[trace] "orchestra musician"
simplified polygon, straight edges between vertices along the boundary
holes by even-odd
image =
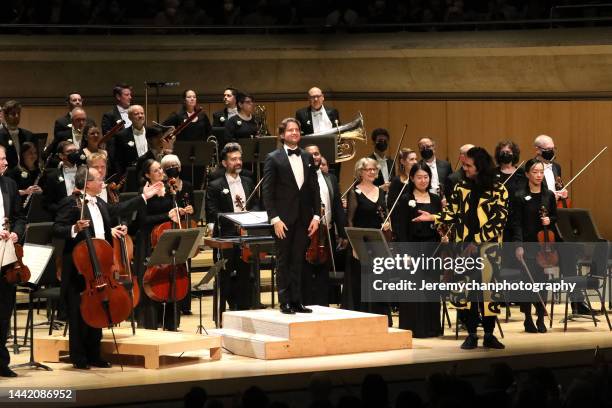
[[[38,161],[38,150],[35,144],[31,142],[24,142],[21,147],[19,165],[11,169],[6,171],[5,176],[12,178],[16,182],[20,196],[24,199],[24,197],[34,193],[39,193],[43,191],[39,185],[33,185],[39,176],[41,171]]]
[[[144,108],[139,105],[131,105],[127,111],[131,124],[115,136],[116,160],[119,173],[124,174],[127,170],[127,168],[136,164],[139,158],[145,155],[149,149],[148,142],[148,138],[147,134],[154,131],[145,127],[145,115]]]
[[[180,139],[186,141],[205,141],[211,133],[212,127],[209,119],[206,113],[202,110],[192,121],[192,123],[184,129],[180,136]],[[197,97],[196,92],[190,89],[184,91],[182,95],[183,101],[181,108],[177,112],[173,112],[163,123],[164,126],[173,126],[176,128],[186,121],[189,116],[193,114],[194,110],[198,107],[197,102]]]
[[[434,215],[426,211],[419,210],[420,215],[412,220],[418,222],[433,221],[437,224],[444,223],[454,230],[456,242],[461,242],[478,244],[490,242],[495,243],[501,242],[508,215],[508,193],[504,186],[497,180],[492,158],[484,148],[474,147],[467,151],[463,167],[465,178],[456,185],[450,197],[448,206],[440,213]],[[496,317],[487,314],[484,309],[484,303],[480,301],[471,301],[467,309],[458,309],[458,316],[468,330],[468,335],[461,347],[463,349],[473,349],[477,347],[478,340],[477,331],[478,323],[482,323],[485,334],[482,347],[501,349],[506,347],[493,335]],[[468,256],[476,256],[477,249],[475,245],[468,245],[465,251]]]
[[[20,153],[21,145],[26,142],[37,143],[32,133],[28,130],[19,127],[21,117],[22,105],[18,102],[14,100],[9,100],[3,105],[2,109],[5,121],[5,127],[0,128],[0,144],[5,148],[8,164],[8,168],[11,169],[18,165]]]
[[[392,178],[389,186],[389,190],[387,194],[387,204],[390,209],[396,201],[404,185],[410,182],[409,174],[411,169],[418,161],[416,152],[409,148],[401,148],[399,154],[399,175]],[[398,231],[397,223],[396,225],[398,213],[394,211],[391,216],[392,227],[393,231]],[[406,192],[405,188],[403,192]]]
[[[133,95],[133,89],[130,85],[122,83],[123,84],[117,84],[113,89],[113,96],[115,99],[116,104],[112,110],[103,114],[101,124],[103,134],[105,134],[114,127],[118,120],[124,120],[126,129],[131,126],[131,120],[128,114],[128,108],[130,107]]]
[[[430,243],[440,241],[440,236],[434,227],[432,222],[421,223],[412,221],[418,214],[419,209],[431,213],[438,213],[442,211],[442,202],[439,196],[430,192],[431,174],[431,168],[422,160],[411,166],[409,173],[409,183],[399,200],[394,211],[397,215],[397,221],[394,225],[394,231],[398,241],[410,243],[416,253],[431,255],[435,249]],[[399,328],[411,330],[415,338],[436,337],[442,334],[440,322],[440,302],[434,302],[430,299],[420,302],[399,302]],[[417,271],[417,275],[421,279],[432,282],[439,281],[440,271],[432,270]]]
[[[46,168],[41,183],[43,191],[43,206],[54,216],[58,209],[60,201],[65,197],[72,195],[74,188],[74,181],[78,164],[83,162],[79,148],[73,143],[69,141],[61,141],[57,147],[61,162],[58,168]]]
[[[431,192],[441,195],[445,192],[445,187],[448,183],[448,177],[452,172],[451,166],[449,162],[436,158],[436,143],[432,138],[424,137],[419,140],[417,144],[421,157],[429,166],[432,172],[431,187]]]
[[[76,108],[83,108],[83,99],[80,94],[75,92],[68,95],[66,99],[66,102],[68,106],[68,111],[65,115],[60,117],[55,120],[53,133],[54,139],[58,137],[58,133],[62,131],[70,130],[71,125],[72,121],[72,110]],[[86,126],[96,126],[95,122],[92,118],[87,118]]]
[[[92,328],[85,323],[81,315],[80,306],[80,295],[86,286],[82,276],[77,271],[72,258],[72,252],[75,246],[86,238],[86,229],[92,237],[106,240],[112,244],[112,237],[124,236],[127,232],[127,226],[113,226],[110,220],[119,214],[128,214],[144,206],[147,200],[162,190],[162,184],[158,183],[144,188],[140,196],[115,205],[109,205],[97,198],[103,187],[104,180],[96,169],[92,168],[88,170],[86,166],[79,166],[75,176],[75,188],[84,194],[85,200],[84,219],[81,219],[81,210],[77,204],[78,199],[71,195],[62,200],[53,228],[54,237],[65,240],[62,273],[62,285],[66,298],[69,317],[69,340],[70,358],[74,368],[81,369],[88,369],[92,367],[107,368],[111,365],[100,357],[100,344],[102,333],[101,329]]]
[[[213,127],[223,127],[226,121],[233,116],[237,115],[238,111],[236,96],[237,96],[238,92],[237,90],[231,87],[225,87],[223,94],[223,101],[225,106],[224,109],[213,113]]]
[[[223,141],[220,141],[222,145],[240,140],[254,137],[258,135],[258,127],[253,116],[255,104],[253,96],[247,93],[239,92],[237,96],[236,95],[237,101],[238,113],[225,121],[224,125],[225,129]]]
[[[3,176],[8,166],[6,155],[6,149],[0,145],[0,197],[2,197],[2,202],[0,205],[0,219],[8,218],[10,226],[10,232],[4,229],[0,230],[0,239],[5,240],[10,240],[15,244],[24,238],[26,220],[21,209],[21,201],[17,190],[17,186],[13,179]],[[10,321],[14,306],[16,293],[14,285],[7,282],[4,275],[6,268],[4,266],[0,272],[0,377],[16,377],[17,375],[14,371],[9,368],[10,358],[9,352],[6,346],[6,342],[9,334]]]
[[[322,264],[316,265],[309,262],[305,259],[302,275],[302,301],[307,305],[314,305],[329,306],[330,280],[331,258],[334,254],[336,247],[343,250],[349,243],[344,229],[346,225],[346,215],[342,205],[339,184],[334,174],[324,174],[320,168],[323,157],[320,153],[319,147],[315,145],[305,146],[305,151],[312,155],[317,175],[321,202],[324,206],[325,216],[321,219],[319,229],[329,229],[328,256],[328,261]],[[338,233],[339,242],[336,246],[336,229]],[[326,231],[324,239],[328,238]]]
[[[84,137],[84,143],[81,148],[81,149],[88,159],[92,153],[99,153],[103,155],[108,159],[108,153],[100,143],[102,136],[99,128],[95,126],[90,126],[86,125],[83,131]]]
[[[528,160],[525,164],[526,177],[529,183],[522,190],[517,192],[512,199],[513,212],[511,225],[513,232],[512,241],[538,243],[537,234],[545,228],[555,231],[556,213],[556,198],[553,192],[549,190],[543,182],[544,178],[544,163],[537,158]],[[518,246],[515,251],[517,259],[524,261],[528,267],[535,282],[545,282],[546,280],[543,267],[536,260],[535,244],[525,246]],[[544,305],[538,301],[534,301],[537,318],[535,326],[531,314],[531,303],[527,302],[521,303],[521,311],[525,314],[524,323],[525,331],[529,333],[543,333],[547,331],[544,319],[545,311]],[[540,298],[546,303],[547,291],[540,291]],[[546,210],[546,214],[542,214],[541,210],[543,206]]]
[[[104,180],[106,180],[107,172],[107,157],[104,153],[100,152],[92,153],[87,157],[87,164],[89,168],[93,168],[97,170],[100,176]],[[105,183],[100,193],[96,196],[107,203],[114,203],[111,201],[109,201],[109,188]]]
[[[254,189],[253,181],[249,178],[242,175],[242,149],[238,143],[228,143],[221,150],[221,163],[225,170],[225,176],[211,181],[206,192],[206,198],[205,202],[209,231],[215,237],[237,236],[236,225],[218,214],[223,213],[250,211],[258,208],[256,200],[247,201]],[[221,250],[220,257],[227,260],[225,268],[221,273],[220,280],[220,313],[226,310],[226,302],[230,310],[248,310],[254,305],[251,288],[254,283],[250,275],[249,265],[241,259],[241,249],[235,245],[232,249]],[[215,259],[217,259],[217,251],[215,250]]]
[[[87,121],[87,115],[84,109],[80,107],[76,107],[71,112],[71,123],[67,130],[58,131],[51,143],[46,149],[47,155],[55,151],[60,142],[65,141],[69,141],[75,144],[80,150],[87,145],[85,141],[86,137],[84,131]]]
[[[386,195],[382,188],[373,184],[378,177],[379,168],[378,161],[369,157],[359,159],[355,165],[355,177],[357,184],[348,192],[348,205],[347,226],[354,227],[380,229],[387,216]],[[345,293],[343,301],[348,309],[359,311],[388,315],[389,326],[392,326],[391,312],[388,303],[366,303],[361,301],[361,277],[362,271],[361,264],[354,249],[348,267],[350,273],[345,273]],[[390,223],[386,222],[384,229],[389,229]]]
[[[378,176],[374,182],[374,185],[379,186],[387,193],[389,190],[391,180],[395,175],[395,170],[393,167],[393,159],[386,156],[385,152],[386,152],[389,146],[390,136],[387,130],[383,128],[375,128],[371,134],[371,140],[373,141],[375,148],[373,153],[369,157],[377,161],[379,169]]]
[[[298,147],[301,136],[299,122],[294,118],[286,118],[279,124],[279,136],[283,143],[282,147],[268,154],[265,161],[262,192],[264,205],[274,229],[277,253],[277,276],[278,294],[281,312],[285,314],[308,313],[313,311],[303,305],[301,297],[301,285],[303,262],[308,242],[308,238],[315,234],[319,226],[321,201],[316,170],[312,156]]]
[[[325,97],[321,89],[317,87],[312,87],[308,92],[309,106],[296,111],[295,117],[300,124],[302,135],[308,135],[325,131],[331,129],[340,125],[340,121],[338,110],[334,108],[324,106]]]

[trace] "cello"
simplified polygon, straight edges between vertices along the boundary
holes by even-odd
[[[327,234],[327,225],[325,224],[319,226],[318,230],[311,238],[309,246],[306,252],[306,261],[314,265],[319,265],[326,264],[328,261],[331,253],[331,249]],[[321,212],[320,214],[321,218],[325,217],[325,205],[321,203]]]

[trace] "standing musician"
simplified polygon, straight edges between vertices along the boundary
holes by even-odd
[[[92,328],[85,323],[80,312],[80,294],[85,289],[83,277],[77,271],[72,258],[72,252],[75,246],[86,238],[87,231],[93,238],[106,239],[110,244],[113,237],[124,236],[127,232],[127,227],[123,226],[112,227],[111,219],[118,214],[127,214],[144,206],[146,201],[162,190],[162,183],[158,183],[144,187],[142,195],[116,205],[109,205],[97,198],[102,190],[104,181],[99,172],[93,168],[88,170],[86,166],[80,166],[75,177],[75,186],[85,197],[84,219],[81,219],[81,209],[77,202],[78,198],[71,196],[61,201],[60,206],[53,228],[54,237],[65,239],[62,274],[62,284],[66,298],[69,317],[69,339],[70,357],[74,367],[78,369],[88,369],[92,367],[109,368],[111,364],[101,359],[100,353],[101,329]]]
[[[378,177],[379,167],[378,162],[374,159],[368,157],[359,159],[355,165],[355,179],[359,182],[348,192],[348,207],[347,226],[352,227],[381,229],[387,216],[386,195],[382,188],[373,184]],[[345,287],[352,296],[343,295],[346,308],[353,310],[388,315],[389,326],[393,325],[389,305],[385,303],[375,303],[369,304],[361,301],[361,282],[362,266],[354,250],[350,260],[349,273],[345,273]],[[383,229],[389,229],[390,224],[386,223]]]
[[[399,175],[392,178],[387,195],[387,203],[389,207],[392,207],[400,193],[404,185],[410,182],[409,174],[411,169],[418,161],[416,152],[409,148],[401,148],[399,155]],[[399,231],[396,223],[398,219],[398,213],[394,211],[391,216],[392,227],[393,231]]]
[[[393,159],[386,156],[385,152],[386,152],[389,146],[390,136],[387,130],[383,128],[377,128],[372,131],[371,138],[374,144],[375,148],[374,152],[369,157],[377,161],[379,169],[378,176],[374,182],[375,186],[379,186],[386,192],[388,192],[391,180],[395,175],[395,170],[393,167]]]
[[[463,167],[466,178],[456,185],[449,200],[449,205],[440,213],[433,215],[426,211],[419,211],[420,215],[412,220],[419,222],[432,221],[447,224],[455,231],[456,242],[476,243],[501,242],[508,213],[508,193],[504,186],[497,181],[492,158],[484,148],[474,147],[467,151]],[[505,347],[493,334],[496,316],[488,316],[485,311],[483,302],[472,301],[469,309],[458,309],[458,316],[466,327],[469,334],[461,346],[462,349],[472,349],[477,347],[478,338],[476,333],[478,324],[482,322],[485,334],[483,342],[483,347],[500,349]],[[476,255],[476,248],[473,244],[466,248],[466,255]]]
[[[103,154],[108,159],[108,153],[100,143],[102,136],[99,128],[95,126],[90,126],[86,125],[83,131],[85,141],[81,148],[88,159],[92,153],[97,153]]]
[[[209,231],[216,237],[237,236],[235,225],[230,221],[218,215],[221,213],[226,213],[250,211],[257,207],[254,199],[247,203],[247,199],[251,196],[254,189],[253,181],[249,178],[241,175],[242,165],[242,147],[236,143],[227,143],[221,151],[221,163],[225,169],[225,176],[211,181],[207,189],[205,201]],[[227,260],[225,268],[221,273],[220,280],[220,313],[226,310],[226,301],[230,310],[247,310],[253,306],[252,292],[251,288],[254,283],[251,279],[249,265],[241,259],[241,249],[235,246],[234,248],[221,250],[221,257]]]
[[[340,125],[339,118],[339,114],[337,109],[329,107],[325,107],[323,103],[325,99],[324,95],[321,89],[317,87],[313,87],[308,92],[309,106],[296,111],[295,117],[300,124],[302,135],[307,135],[324,131],[331,129]]]
[[[34,185],[41,172],[38,161],[38,150],[35,144],[31,142],[26,142],[22,144],[21,148],[19,165],[11,169],[6,171],[5,176],[12,178],[17,184],[19,195],[23,197],[35,193],[40,193],[42,191],[39,185]]]
[[[254,110],[254,100],[253,96],[247,93],[238,92],[237,99],[238,113],[225,121],[224,128],[225,126],[224,140],[220,142],[223,145],[230,142],[234,142],[243,139],[254,137],[258,135],[258,127],[253,116]]]
[[[512,141],[509,140],[499,141],[495,149],[495,160],[497,164],[496,173],[499,181],[505,186],[508,191],[509,203],[509,214],[508,219],[511,220],[512,218],[514,198],[519,192],[526,190],[527,181],[524,169],[516,167],[520,159],[520,150],[518,145]],[[512,223],[508,221],[504,230],[504,242],[508,241],[512,241],[513,237],[512,228]]]
[[[329,241],[327,245],[328,261],[322,264],[313,264],[305,259],[301,285],[302,291],[302,301],[308,305],[314,305],[329,306],[330,277],[331,259],[334,254],[336,247],[342,249],[346,248],[348,241],[345,230],[346,222],[346,215],[342,205],[338,181],[334,175],[324,174],[320,169],[322,158],[318,145],[310,145],[305,148],[306,152],[312,155],[317,175],[320,197],[325,213],[321,220],[317,234],[324,234],[323,240],[328,240],[327,230],[329,230]],[[339,236],[339,242],[336,246],[336,228]]]
[[[281,312],[285,314],[309,313],[313,311],[303,306],[301,296],[301,285],[303,261],[309,238],[316,233],[319,226],[321,201],[316,170],[312,156],[297,146],[301,138],[299,122],[294,118],[286,118],[279,124],[279,133],[283,146],[269,154],[266,158],[264,168],[264,178],[262,190],[263,200],[271,224],[273,225],[277,252],[277,274],[278,294]]]
[[[452,171],[450,163],[444,160],[438,159],[436,156],[436,143],[432,138],[424,137],[417,142],[421,157],[429,166],[432,172],[431,185],[431,192],[441,195],[445,191],[445,187],[448,183],[448,178]]]
[[[116,159],[119,173],[125,173],[128,167],[135,165],[139,158],[146,154],[148,150],[147,135],[152,130],[145,127],[145,115],[144,108],[139,105],[132,105],[127,110],[131,125],[119,133],[115,137]]]
[[[77,169],[77,165],[81,163],[81,155],[77,146],[73,143],[69,141],[61,141],[57,148],[61,162],[58,168],[46,168],[41,182],[43,190],[43,205],[52,215],[56,214],[60,202],[64,197],[71,196],[75,186],[75,177]]]
[[[87,115],[84,109],[80,107],[76,107],[71,112],[71,125],[65,130],[59,131],[46,149],[47,154],[50,154],[56,151],[58,145],[63,141],[69,141],[75,144],[79,149],[83,149],[86,145],[85,141],[86,137],[84,130],[87,124]]]
[[[184,215],[188,212],[193,213],[193,208],[189,206],[185,208],[179,208],[178,215],[174,206],[174,198],[171,186],[167,182],[164,189],[148,200],[146,205],[138,209],[137,221],[139,226],[136,240],[139,244],[136,249],[134,269],[141,286],[141,293],[145,293],[143,285],[143,277],[146,271],[146,260],[152,254],[151,233],[155,226],[168,221],[179,222],[179,217]],[[137,317],[139,326],[155,330],[160,326],[163,311],[161,305],[148,298],[143,296],[137,308]],[[150,159],[143,164],[143,179],[144,189],[161,182],[166,178],[160,162]],[[167,313],[164,320],[164,329],[173,330],[178,327],[178,322],[173,321],[174,313]]]
[[[8,218],[10,224],[11,232],[9,232],[4,229],[0,230],[0,239],[5,240],[11,240],[14,244],[23,239],[25,231],[25,218],[21,210],[21,202],[16,184],[13,179],[3,176],[8,166],[5,147],[0,146],[0,198],[2,198],[0,205],[0,219]],[[3,268],[0,272],[0,377],[15,377],[18,375],[9,368],[10,356],[6,344],[7,338],[9,333],[10,321],[14,306],[16,293],[14,285],[7,282],[4,276],[7,268]]]
[[[226,87],[223,94],[224,109],[213,113],[213,127],[223,127],[226,121],[233,116],[237,115],[238,111],[236,98],[238,91],[235,89],[230,87]]]
[[[101,124],[103,134],[105,134],[114,127],[118,120],[124,120],[126,128],[132,125],[128,113],[128,108],[130,107],[133,95],[133,88],[127,84],[117,84],[113,89],[113,96],[117,105],[113,106],[112,110],[103,114]]]
[[[518,192],[513,198],[513,212],[512,221],[513,235],[512,240],[516,242],[538,242],[537,235],[545,227],[551,231],[555,231],[556,212],[556,201],[555,194],[547,188],[543,182],[544,178],[544,163],[535,157],[527,161],[525,167],[528,183],[523,190]],[[543,333],[547,331],[544,319],[545,311],[544,305],[538,301],[534,301],[537,317],[535,326],[531,314],[531,303],[525,301],[521,305],[521,311],[525,314],[524,325],[525,331],[529,333]],[[533,244],[524,248],[520,246],[515,249],[516,258],[525,262],[535,282],[545,282],[544,268],[536,260],[536,254]],[[540,296],[545,303],[547,291],[541,291]],[[542,214],[542,207],[546,210],[546,214]]]
[[[212,127],[209,119],[206,113],[202,110],[192,121],[191,125],[187,126],[180,136],[180,140],[189,141],[205,141],[211,133]],[[184,91],[182,95],[183,101],[181,108],[177,112],[173,112],[163,123],[164,126],[173,126],[176,128],[180,126],[192,114],[197,107],[197,97],[196,92],[190,89]]]
[[[394,211],[397,215],[397,220],[393,227],[398,241],[412,243],[412,246],[420,246],[419,251],[414,252],[419,254],[424,253],[431,257],[434,250],[430,243],[440,241],[440,237],[432,222],[419,223],[411,221],[418,215],[419,210],[426,211],[430,213],[438,213],[442,211],[442,202],[439,196],[430,192],[431,174],[431,168],[421,160],[411,167],[409,174],[409,183],[399,200]],[[441,336],[442,332],[440,324],[440,303],[427,300],[422,302],[399,302],[399,328],[412,330],[414,337],[420,338]],[[421,279],[431,282],[439,281],[440,271],[433,270],[417,271],[422,274]],[[393,203],[389,200],[389,206]]]
[[[68,107],[68,111],[65,115],[60,117],[55,120],[54,127],[54,133],[53,131],[54,138],[57,138],[59,132],[69,130],[72,122],[72,112],[74,108],[83,108],[83,99],[80,94],[75,92],[68,95],[66,101]],[[94,120],[88,117],[86,125],[90,126],[94,126],[96,125]]]
[[[22,105],[18,102],[14,100],[9,100],[3,105],[2,109],[5,121],[5,127],[0,127],[0,144],[5,148],[9,170],[18,165],[21,145],[25,142],[37,143],[31,131],[19,127],[21,115]]]

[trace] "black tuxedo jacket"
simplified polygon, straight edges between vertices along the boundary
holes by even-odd
[[[230,213],[234,212],[233,202],[235,198],[229,192],[229,186],[225,175],[214,180],[210,183],[206,192],[206,199],[205,203],[206,207],[207,221],[215,223],[214,236],[227,236],[236,235],[234,223],[222,217],[217,217],[221,213]],[[247,200],[254,188],[253,182],[250,178],[240,175],[241,181],[245,194]],[[247,210],[250,211],[258,208],[255,196],[248,204]]]
[[[300,123],[301,131],[302,135],[309,135],[314,133],[313,124],[312,112],[310,106],[300,109],[296,113],[296,118]],[[335,121],[338,121],[338,125],[340,125],[340,121],[339,114],[338,110],[334,108],[323,106],[332,124],[332,126],[336,126]]]
[[[212,126],[215,127],[224,127],[225,123],[228,119],[228,113],[227,108],[222,109],[224,110],[218,111],[213,113],[213,121]]]
[[[439,160],[441,159],[436,158],[436,167],[438,174],[438,179],[441,186],[441,192],[447,192],[447,186],[449,183],[448,177],[453,173],[450,163],[444,160]]]
[[[121,115],[116,105],[114,105],[112,110],[103,114],[101,122],[102,134],[106,134],[107,132],[115,126],[117,121],[122,119]]]
[[[7,128],[2,126],[0,129],[0,145],[4,146],[6,150],[7,161],[9,169],[15,167],[18,163],[18,156],[17,151],[13,143]],[[37,147],[37,143],[32,133],[26,129],[18,128],[19,131],[18,136],[19,144],[21,145],[25,142],[33,142]]]
[[[331,230],[334,224],[337,227],[338,233],[342,238],[347,238],[346,233],[344,229],[347,225],[346,214],[342,205],[341,199],[341,195],[337,178],[332,174],[322,174],[327,185],[330,196],[330,200],[332,208],[332,224],[330,228]]]
[[[389,171],[389,183],[395,175],[395,168],[393,168],[393,160],[389,158],[386,159],[387,165],[387,167]],[[377,178],[374,181],[374,185],[379,186],[383,185],[384,183],[384,178],[381,170],[380,172],[379,170]],[[369,157],[375,160],[377,160],[373,152]]]
[[[69,130],[71,130],[70,124],[72,123],[70,112],[65,115],[60,117],[55,120],[54,127],[54,139],[57,138],[59,132]],[[97,126],[94,120],[88,117],[86,121],[86,126]]]
[[[114,136],[115,142],[114,144],[116,153],[115,159],[117,170],[123,174],[128,166],[134,166],[139,160],[139,158],[135,142],[132,125]],[[145,132],[152,132],[152,129],[145,128]]]
[[[55,215],[59,209],[60,203],[68,194],[63,175],[62,167],[47,169],[41,178],[41,187],[43,190],[43,207],[53,215]]]
[[[0,176],[0,187],[2,194],[3,204],[5,215],[9,219],[11,230],[17,234],[22,243],[25,231],[26,220],[21,207],[21,200],[18,193],[15,181],[7,177]],[[14,286],[9,284],[0,275],[0,320],[5,320],[10,319],[14,300]]]
[[[316,171],[312,156],[302,149],[300,154],[303,166],[304,178],[303,186],[299,189],[286,153],[283,146],[273,152],[269,153],[265,161],[264,170],[264,179],[262,187],[263,204],[267,211],[270,220],[278,216],[285,224],[290,225],[300,220],[308,225],[314,214],[319,214],[321,206],[320,193]]]

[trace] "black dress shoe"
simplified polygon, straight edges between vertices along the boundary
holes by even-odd
[[[281,313],[286,314],[295,314],[296,312],[289,303],[285,303],[280,305],[280,309]]]
[[[525,332],[530,333],[538,333],[538,329],[531,318],[524,320],[524,324]]]
[[[498,349],[505,349],[505,346],[492,334],[485,334],[483,341],[483,347],[487,348]]]
[[[585,303],[581,302],[575,302],[577,303],[572,303],[572,314],[585,315],[591,315],[591,310]],[[598,314],[598,311],[593,314]]]
[[[98,360],[89,362],[90,367],[105,368],[110,368],[112,367],[111,363],[100,359]]]
[[[478,340],[478,336],[474,334],[469,334],[464,341],[460,347],[465,350],[475,349],[477,346]]]
[[[537,318],[536,323],[537,331],[540,333],[546,333],[547,331],[547,329],[544,318],[543,316]]]
[[[293,310],[297,313],[312,313],[312,309],[307,308],[303,305],[301,303],[297,303],[292,305]]]
[[[8,367],[6,366],[2,366],[4,367],[0,367],[0,377],[7,377],[11,378],[19,376],[16,373]]]
[[[88,364],[84,362],[79,362],[77,363],[73,363],[73,368],[83,370],[89,370],[90,368],[89,364]]]

